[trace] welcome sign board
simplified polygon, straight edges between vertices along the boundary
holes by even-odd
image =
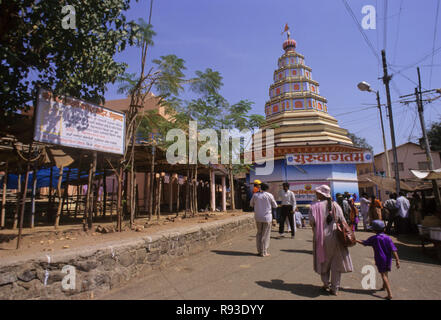
[[[122,155],[124,151],[125,114],[118,112],[74,98],[58,96],[54,96],[50,91],[39,89],[35,121],[34,138],[35,141],[82,149],[86,149],[108,153],[118,154]]]

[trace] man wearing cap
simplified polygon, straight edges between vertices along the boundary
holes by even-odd
[[[295,228],[293,216],[294,210],[296,206],[296,201],[294,193],[289,189],[289,183],[285,182],[283,185],[283,190],[280,190],[278,195],[281,202],[281,216],[279,220],[279,233],[280,237],[284,237],[284,227],[286,219],[288,218],[289,225],[291,232],[291,237],[294,238],[295,234]]]
[[[258,192],[254,193],[249,205],[254,208],[257,231],[256,238],[256,243],[257,247],[258,255],[263,257],[271,255],[268,252],[270,240],[271,229],[272,219],[272,208],[276,208],[277,204],[272,194],[267,191],[269,187],[265,184],[261,184]]]
[[[260,191],[261,181],[256,179],[255,181],[254,179],[253,185],[254,183],[253,194]]]

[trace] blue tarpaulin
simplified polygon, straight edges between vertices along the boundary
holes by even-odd
[[[37,171],[37,188],[48,187],[50,186],[50,168],[44,168]],[[67,176],[70,169],[69,177],[69,181],[74,184],[78,178],[78,168],[64,168],[63,172],[62,185],[67,181]],[[18,175],[14,174],[8,174],[7,185],[7,189],[18,189]],[[55,166],[53,168],[52,187],[56,188],[58,182],[59,174],[59,168]],[[32,189],[33,183],[33,170],[29,174],[28,189]],[[87,178],[89,173],[86,171],[82,171],[80,175],[80,179]],[[22,187],[24,186],[25,180],[25,174],[21,174],[21,179]],[[95,177],[99,176],[103,174],[103,172],[96,172]],[[3,183],[3,179],[2,177],[0,184],[1,186]]]

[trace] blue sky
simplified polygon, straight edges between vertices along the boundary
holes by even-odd
[[[152,24],[157,35],[154,39],[155,44],[150,50],[149,60],[168,54],[175,54],[186,61],[187,75],[192,76],[196,70],[214,69],[222,74],[224,86],[221,93],[232,104],[244,98],[254,102],[252,113],[263,114],[265,102],[269,100],[269,89],[278,58],[283,54],[282,43],[287,36],[280,36],[285,23],[289,24],[292,36],[297,42],[297,51],[305,56],[305,63],[312,68],[313,78],[319,82],[321,95],[328,99],[328,112],[337,118],[342,127],[366,139],[374,148],[375,154],[383,151],[378,112],[376,108],[368,108],[376,103],[374,94],[359,91],[356,86],[359,81],[368,81],[374,90],[380,89],[382,103],[387,103],[384,86],[379,78],[383,74],[381,66],[363,38],[354,21],[340,0],[156,0],[153,6]],[[361,10],[364,5],[374,5],[377,11],[377,25],[375,30],[363,30],[381,59],[381,50],[385,47],[388,61],[394,70],[399,71],[409,66],[415,65],[392,77],[391,92],[397,144],[402,144],[421,135],[415,104],[405,105],[396,102],[400,95],[413,93],[417,79],[416,66],[420,66],[423,88],[441,88],[441,49],[432,58],[437,0],[387,0],[387,15],[385,20],[385,0],[347,0],[359,23],[363,17]],[[117,57],[118,61],[129,63],[128,73],[139,71],[140,52],[138,48],[129,48]],[[141,0],[133,3],[128,15],[129,19],[148,18],[150,0]],[[425,106],[426,123],[441,120],[441,99]],[[124,97],[117,92],[117,85],[108,86],[106,100]],[[435,48],[441,47],[441,28],[438,17]],[[388,148],[391,147],[388,117],[384,119]]]

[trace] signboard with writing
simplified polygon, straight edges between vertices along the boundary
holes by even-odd
[[[330,184],[327,180],[322,182],[291,182],[289,183],[290,185],[289,189],[294,192],[296,199],[296,201],[314,201],[316,200],[315,189],[316,188],[322,185],[325,185],[330,186]]]
[[[50,91],[40,89],[38,95],[38,99],[36,111],[34,138],[35,141],[60,145],[69,147],[94,150],[102,152],[118,154],[124,154],[125,114],[108,109],[75,98],[54,96]]]
[[[338,153],[305,153],[287,154],[286,156],[287,164],[290,165],[319,164],[350,164],[371,163],[373,159],[372,153],[367,152],[342,152]]]

